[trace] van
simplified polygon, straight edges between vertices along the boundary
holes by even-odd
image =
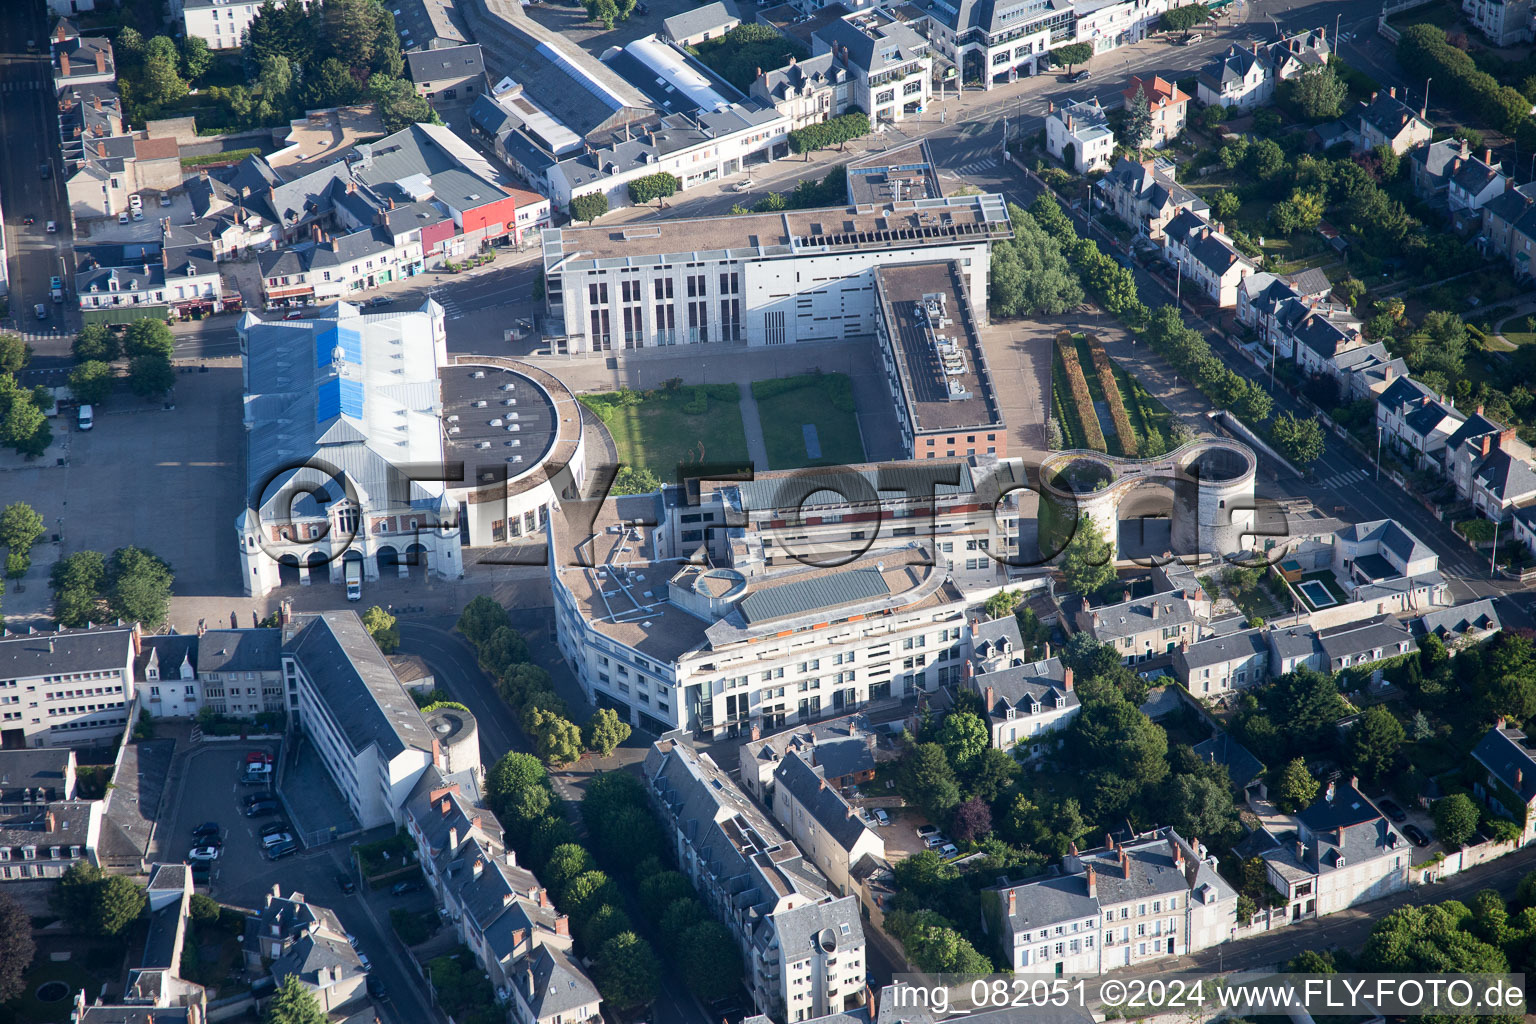
[[[349,602],[359,601],[361,596],[361,561],[353,560],[346,563],[344,569],[346,588],[346,597]]]
[[[88,431],[92,429],[94,424],[93,408],[90,404],[80,405],[78,412],[77,427],[80,431]]]

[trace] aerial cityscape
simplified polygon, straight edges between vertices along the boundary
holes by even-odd
[[[0,1020],[20,1024],[1095,1024],[1113,1019],[1370,1024],[1410,1012],[1386,997],[1274,1010],[1142,1001],[1153,981],[1267,976],[1516,977],[1536,966],[1536,0],[6,0],[0,11]]]

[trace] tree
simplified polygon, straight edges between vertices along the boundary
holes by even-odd
[[[124,337],[124,354],[131,359],[144,355],[157,354],[168,360],[174,355],[174,337],[165,323],[161,320],[145,317],[136,321],[128,327]]]
[[[1106,815],[1122,813],[1140,795],[1161,783],[1168,773],[1166,733],[1130,702],[1118,697],[1087,704],[1070,728],[1073,734],[1066,744],[1071,751],[1070,762],[1079,770],[1087,785],[1089,816],[1099,821]]]
[[[911,747],[902,758],[896,769],[897,789],[905,798],[918,805],[931,820],[939,820],[960,802],[959,788],[952,768],[942,746],[936,743],[920,743]]]
[[[362,98],[365,90],[353,76],[351,69],[345,62],[333,57],[325,60],[315,72],[307,75],[304,84],[304,105],[308,110],[355,103]]]
[[[25,368],[33,354],[33,350],[18,334],[2,333],[0,337],[0,372],[15,374]]]
[[[1273,139],[1262,139],[1249,146],[1247,163],[1254,174],[1261,180],[1267,180],[1279,174],[1286,166],[1285,153]]]
[[[990,619],[999,619],[1011,614],[1024,598],[1023,591],[1003,589],[988,597],[984,603],[983,607]]]
[[[1435,802],[1433,809],[1436,837],[1450,846],[1459,847],[1468,841],[1476,831],[1479,819],[1478,806],[1465,793],[1456,793]]]
[[[1212,213],[1219,222],[1231,222],[1237,215],[1241,206],[1241,200],[1236,194],[1228,190],[1223,189],[1215,193],[1211,198],[1210,205]],[[1224,109],[1219,107],[1212,107],[1211,109]]]
[[[653,200],[659,201],[674,195],[681,189],[681,182],[677,177],[667,172],[658,172],[632,180],[628,185],[628,190],[631,201],[636,205],[644,205]]]
[[[1289,412],[1284,412],[1274,420],[1269,431],[1271,441],[1282,456],[1296,464],[1307,465],[1321,458],[1325,450],[1324,434],[1321,425],[1314,419],[1299,419]]]
[[[661,489],[662,483],[655,473],[644,467],[622,466],[617,473],[609,493],[615,496],[630,494],[643,494],[652,493]]]
[[[1401,724],[1383,705],[1369,707],[1358,719],[1350,733],[1347,741],[1349,761],[1356,774],[1367,781],[1377,781],[1394,765],[1398,751],[1405,739],[1405,732]]]
[[[970,842],[982,839],[992,831],[992,817],[988,805],[979,799],[972,798],[961,803],[956,809],[951,821],[951,829],[955,838],[963,842]]]
[[[202,78],[212,64],[212,54],[206,42],[201,36],[190,34],[182,41],[180,60],[181,75],[190,82],[194,82]]]
[[[1339,117],[1348,88],[1332,64],[1312,68],[1292,80],[1291,89],[1292,99],[1306,119],[1316,121],[1328,120]]]
[[[43,454],[52,440],[52,432],[44,412],[39,406],[33,391],[17,388],[14,376],[0,374],[0,443],[10,447],[29,458],[34,458]]]
[[[608,196],[602,192],[594,192],[573,197],[570,204],[570,215],[573,220],[585,221],[590,224],[609,210]]]
[[[1202,23],[1209,19],[1209,10],[1204,4],[1193,4],[1170,9],[1161,15],[1159,26],[1163,31],[1186,32],[1195,25]]]
[[[96,885],[90,897],[89,931],[101,937],[114,937],[120,934],[136,920],[146,907],[147,897],[144,889],[133,882],[129,877],[121,875],[109,875],[101,879]]]
[[[1072,43],[1050,51],[1052,64],[1058,66],[1065,64],[1069,75],[1076,64],[1087,62],[1094,54],[1093,43]]]
[[[6,506],[0,513],[0,543],[7,547],[14,553],[26,553],[32,545],[46,530],[45,520],[29,505],[21,501],[16,501]]]
[[[157,627],[164,619],[168,607],[174,575],[169,565],[149,551],[131,546],[115,550],[106,565],[106,596],[109,609],[114,616],[128,622],[140,622],[149,627]]]
[[[72,369],[69,380],[69,386],[74,399],[81,404],[100,405],[110,396],[115,386],[115,376],[109,363],[97,360],[89,360],[78,364]]]
[[[964,795],[990,803],[1007,791],[1019,773],[1020,763],[1009,753],[990,746],[980,756],[972,761],[964,776]]]
[[[1280,809],[1288,813],[1296,813],[1308,806],[1316,799],[1319,789],[1319,783],[1309,772],[1303,759],[1298,757],[1288,763],[1274,783],[1275,802]]]
[[[536,753],[548,764],[553,765],[569,763],[581,758],[581,730],[576,725],[555,712],[541,708],[534,708],[525,715],[526,726],[534,743]]]
[[[588,722],[584,736],[585,746],[600,757],[609,757],[618,746],[631,736],[631,726],[611,708],[599,708]]]
[[[990,737],[986,723],[974,712],[956,710],[948,714],[938,732],[936,738],[954,769],[963,771],[967,767],[989,747]]]
[[[1078,521],[1076,529],[1063,551],[1059,568],[1066,590],[1088,596],[1115,580],[1114,558],[1108,543],[1091,516],[1085,514]]]
[[[1218,104],[1212,104],[1204,109],[1199,116],[1205,129],[1213,131],[1222,123],[1226,115],[1226,108]]]
[[[392,654],[399,649],[400,635],[395,616],[391,615],[380,606],[374,605],[365,611],[362,617],[363,625],[378,646],[383,654]]]
[[[1027,211],[1010,203],[1009,214],[1014,227],[1013,240],[995,243],[991,260],[992,288],[989,299],[992,310],[999,316],[1008,317],[1041,314],[1058,315],[1076,307],[1082,301],[1083,291],[1077,275],[1062,252],[1060,241]]]
[[[482,667],[494,674],[500,674],[510,666],[528,662],[529,656],[527,644],[520,632],[509,626],[501,626],[479,645],[479,661]]]
[[[591,855],[584,847],[576,843],[564,843],[553,849],[541,872],[546,882],[557,896],[562,899],[565,889],[578,877],[587,872],[597,870],[596,864]]]
[[[377,105],[386,130],[390,132],[400,131],[417,123],[440,125],[442,121],[425,98],[417,93],[412,83],[395,76],[375,72],[368,80],[367,92]]]
[[[616,905],[605,905],[597,910],[587,921],[580,934],[584,949],[600,949],[609,939],[622,933],[633,930],[633,925],[627,914]]]
[[[262,1024],[326,1024],[328,1018],[315,996],[307,989],[296,974],[288,974],[268,1004],[262,1018]]]
[[[763,24],[742,23],[719,37],[696,44],[692,49],[699,60],[744,93],[749,93],[760,69],[778,68],[788,63],[805,60],[810,54],[799,43],[778,33],[776,29]]]
[[[1176,825],[1181,835],[1206,837],[1208,841],[1230,830],[1236,815],[1230,784],[1223,771],[1222,776],[1185,774],[1170,775],[1167,786],[1166,804],[1170,809],[1169,822]]]
[[[72,344],[73,355],[78,362],[95,361],[110,362],[118,356],[120,347],[116,336],[106,324],[95,323],[84,326]]]
[[[587,13],[590,20],[602,23],[605,29],[611,30],[621,17],[621,12],[615,0],[582,0],[582,4]]]
[[[20,903],[11,894],[0,894],[0,1002],[8,1001],[23,992],[26,973],[35,953],[35,945],[32,935],[30,918]]]
[[[711,919],[708,911],[699,899],[691,896],[676,900],[666,909],[659,921],[658,926],[663,941],[667,948],[675,957],[678,945],[681,939],[695,924]]]
[[[641,908],[648,919],[658,920],[676,901],[697,896],[696,891],[686,876],[676,871],[660,871],[641,882],[638,889],[638,897]]]
[[[1121,127],[1121,141],[1130,149],[1134,151],[1140,150],[1152,137],[1153,127],[1149,101],[1144,85],[1138,84],[1137,91],[1126,108],[1126,115]]]
[[[144,354],[131,359],[129,369],[129,388],[135,394],[147,399],[163,395],[175,385],[175,372],[170,362],[163,357],[155,354]]]
[[[706,1003],[727,997],[740,987],[744,969],[740,948],[731,933],[718,921],[709,920],[697,923],[679,938],[677,959],[685,985],[697,997]]]
[[[506,610],[493,599],[485,595],[480,595],[468,602],[456,624],[456,628],[478,649],[497,630],[510,625]]]
[[[93,551],[79,551],[55,563],[49,575],[54,593],[54,613],[60,625],[67,627],[79,627],[92,620],[100,621],[101,591],[106,579],[106,561],[101,553]]]
[[[660,966],[649,944],[632,932],[624,932],[609,939],[597,952],[593,965],[594,980],[605,1002],[616,1011],[630,1010],[647,1004],[655,997],[659,983]]]
[[[143,64],[139,75],[141,94],[145,101],[157,105],[170,103],[187,96],[188,85],[179,75],[180,57],[172,40],[165,36],[155,36],[145,46]]]
[[[598,870],[590,870],[579,875],[567,885],[562,895],[563,908],[577,926],[581,926],[604,905],[620,903],[621,898],[618,888],[605,872]]]

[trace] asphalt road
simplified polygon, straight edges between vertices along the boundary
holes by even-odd
[[[62,330],[66,325],[64,306],[50,301],[49,280],[55,274],[72,281],[72,255],[68,241],[69,221],[64,194],[47,41],[47,21],[41,0],[0,4],[0,137],[7,151],[0,163],[0,195],[4,208],[4,227],[8,250],[10,313],[7,319],[21,331],[34,334]],[[38,321],[32,310],[37,303],[44,304],[45,318]],[[50,219],[58,223],[58,233],[48,234],[45,226]],[[50,347],[47,342],[33,341],[39,352]],[[47,164],[49,176],[43,179],[40,167]],[[23,223],[28,216],[36,221],[31,226]],[[37,52],[28,49],[29,40]]]

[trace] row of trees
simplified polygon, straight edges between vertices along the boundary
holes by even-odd
[[[1028,211],[1010,202],[1008,210],[1014,232],[1012,240],[994,242],[990,259],[989,307],[994,316],[1005,318],[1041,315],[1059,315],[1076,307],[1084,300],[1082,287],[1062,251],[1061,240],[1045,230]]]
[[[115,550],[109,557],[92,550],[79,551],[56,562],[49,575],[53,590],[55,617],[62,627],[80,627],[87,623],[120,619],[126,622],[139,622],[152,630],[165,620],[175,575],[164,559],[145,549],[127,546]]]
[[[848,142],[868,135],[872,129],[868,115],[861,111],[852,110],[844,114],[791,131],[787,137],[792,152],[806,154],[808,159],[811,152],[836,146],[841,151]]]
[[[483,594],[468,602],[456,626],[476,649],[481,668],[495,678],[498,692],[517,714],[521,726],[533,742],[538,755],[550,764],[563,764],[579,759],[584,748],[606,758],[631,735],[631,726],[611,709],[597,709],[583,730],[568,719],[569,705],[555,693],[548,671],[530,662],[527,642],[512,626],[503,606]]]
[[[757,201],[749,208],[738,203],[733,205],[730,214],[737,215],[753,212],[772,212],[794,209],[810,209],[844,204],[847,194],[847,182],[846,165],[839,164],[833,167],[820,179],[812,178],[799,179],[793,189],[786,193],[772,192]]]
[[[1531,122],[1531,101],[1515,88],[1502,85],[1491,75],[1481,70],[1469,54],[1449,42],[1444,30],[1434,25],[1420,24],[1407,27],[1401,32],[1395,54],[1405,73],[1415,79],[1434,78],[1437,94],[1447,95],[1498,129],[1512,135],[1522,131],[1529,135]]]
[[[129,325],[120,342],[113,330],[105,324],[87,324],[73,342],[73,350],[77,363],[71,372],[69,383],[72,395],[81,404],[101,405],[111,396],[116,386],[115,360],[127,358],[129,390],[143,398],[152,398],[162,395],[175,385],[175,373],[171,361],[174,351],[174,337],[164,321],[152,318],[142,318]]]

